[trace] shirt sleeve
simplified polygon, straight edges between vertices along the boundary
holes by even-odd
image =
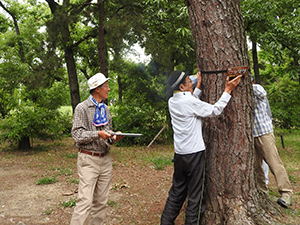
[[[221,114],[231,98],[231,95],[225,92],[224,92],[218,101],[214,104],[210,104],[206,102],[200,100],[196,101],[193,102],[193,114],[197,116],[204,117],[210,117],[217,116]]]
[[[265,97],[266,99],[267,93],[264,88],[260,85],[256,84],[254,84],[253,87],[255,97],[256,97],[260,100],[264,100]]]
[[[200,98],[202,94],[202,91],[196,87],[193,92],[193,96],[197,98]]]

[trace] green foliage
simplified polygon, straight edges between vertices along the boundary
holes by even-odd
[[[145,99],[144,96],[139,96],[139,98],[132,99],[132,101],[128,102],[127,101],[119,104],[114,108],[114,112],[115,116],[113,118],[114,129],[124,132],[138,133],[142,133],[144,136],[136,138],[128,137],[124,137],[120,143],[119,141],[119,145],[144,144],[149,144],[151,140],[155,137],[166,121],[166,107],[161,104],[157,104],[156,107],[151,106]],[[158,106],[162,105],[162,107]]]
[[[47,138],[54,139],[60,138],[61,134],[65,129],[64,124],[65,124],[64,120],[67,119],[56,110],[51,110],[47,108],[40,107],[36,105],[31,102],[27,101],[26,103],[23,103],[13,110],[9,112],[7,116],[1,121],[0,126],[1,133],[0,134],[0,142],[7,141],[13,144],[19,141],[24,137],[47,139]]]
[[[44,4],[31,1],[27,3],[12,1],[14,2],[6,2],[6,7],[14,16],[16,20],[14,25],[11,15],[5,13],[5,25],[10,26],[5,33],[0,33],[0,99],[0,111],[2,119],[0,126],[1,132],[0,137],[0,141],[7,141],[13,144],[17,142],[22,143],[30,138],[59,138],[63,131],[70,129],[70,121],[69,116],[60,114],[56,109],[61,105],[67,105],[70,97],[66,81],[65,71],[60,53],[54,46],[47,42],[47,34],[45,31],[45,20],[49,17],[50,11]]]
[[[154,75],[149,74],[148,68],[140,64],[128,63],[124,63],[124,74],[121,79],[123,89],[122,90],[123,95],[122,102],[118,102],[111,107],[111,111],[113,116],[113,120],[114,130],[118,131],[136,133],[141,133],[144,135],[138,138],[124,137],[122,141],[118,143],[119,145],[142,144],[149,144],[159,131],[167,122],[166,116],[168,112],[167,105],[164,95],[164,91],[165,85],[163,76],[158,74]],[[115,93],[115,90],[111,90],[111,94]]]
[[[55,177],[45,177],[43,178],[38,180],[37,183],[39,185],[43,185],[50,184],[58,182],[57,178]]]
[[[182,64],[186,69],[192,71],[193,67],[195,69],[196,57],[194,42],[189,22],[188,10],[184,1],[149,0],[142,4],[146,4],[144,15],[145,30],[143,34],[146,37],[142,43],[145,48],[147,53],[151,54],[152,58],[161,65],[164,72],[169,73],[173,70],[175,66]]]
[[[278,127],[287,129],[294,128],[299,128],[300,122],[299,113],[300,105],[299,101],[300,77],[299,63],[300,55],[299,56],[300,48],[300,19],[299,14],[300,6],[299,1],[287,0],[243,0],[241,3],[245,24],[245,28],[250,40],[257,43],[261,49],[258,54],[261,83],[265,88],[268,93],[268,95],[274,120],[274,125]]]
[[[290,79],[288,76],[278,78],[278,84],[276,81],[267,87],[268,96],[271,107],[273,119],[273,122],[276,127],[288,129],[293,128],[300,128],[300,117],[299,119],[300,103],[299,101],[300,97],[300,91],[299,83]]]

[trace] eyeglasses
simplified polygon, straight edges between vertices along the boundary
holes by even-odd
[[[187,80],[189,81],[185,81],[184,84],[193,83],[191,80]]]
[[[109,87],[109,86],[108,82],[107,84],[104,84],[99,87]]]

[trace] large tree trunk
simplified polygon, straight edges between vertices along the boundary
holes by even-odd
[[[250,77],[246,76],[232,93],[232,97],[228,105],[220,116],[204,120],[203,132],[206,145],[206,211],[203,224],[233,224],[272,224],[268,211],[278,207],[274,204],[269,208],[271,202],[267,196],[263,196],[256,188],[254,176],[253,139],[253,92]],[[190,17],[190,23],[196,46],[197,62],[201,70],[210,71],[223,70],[229,67],[249,66],[249,62],[240,4],[239,0],[186,0]],[[217,74],[202,74],[203,100],[213,104],[219,99],[224,90],[226,74],[221,73]]]

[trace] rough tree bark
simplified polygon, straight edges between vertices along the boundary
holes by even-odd
[[[253,140],[253,93],[250,76],[245,76],[237,88],[232,93],[232,97],[228,105],[220,116],[213,118],[205,119],[203,129],[206,146],[206,185],[207,189],[206,196],[206,210],[203,224],[230,224],[234,225],[241,224],[272,224],[272,216],[281,211],[277,205],[257,190],[254,177]],[[191,27],[195,41],[197,60],[200,70],[208,71],[223,70],[229,67],[249,66],[248,52],[239,0],[186,0],[189,14]],[[226,74],[202,74],[203,100],[213,104],[219,99],[224,90]]]

